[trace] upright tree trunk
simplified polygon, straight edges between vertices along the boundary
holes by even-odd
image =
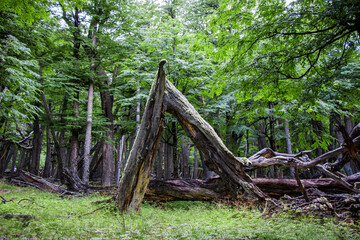
[[[120,173],[122,169],[123,154],[124,150],[125,135],[122,135],[121,139],[120,140],[118,151],[118,154],[115,167],[115,182],[116,186],[118,186],[120,178]]]
[[[90,79],[89,84],[88,95],[87,116],[84,146],[84,155],[83,174],[82,179],[85,184],[88,184],[89,180],[89,168],[91,160],[90,155],[91,145],[92,119],[93,99],[93,88],[94,86],[93,79]]]
[[[60,178],[63,183],[64,180],[63,175],[62,173],[64,168],[63,164],[64,164],[63,154],[62,153],[60,144],[56,136],[55,132],[52,128],[53,123],[49,106],[47,102],[45,94],[43,89],[41,89],[41,95],[47,119],[50,124],[49,128],[53,141],[54,141],[55,149],[57,157],[58,168],[58,172],[60,172]],[[40,75],[42,75],[42,72],[40,68]],[[23,162],[22,165],[23,167]]]
[[[358,172],[359,168],[358,170],[354,161],[354,158],[350,158],[352,159],[344,165],[344,169],[346,169],[346,171],[350,173],[354,173]],[[348,135],[349,135],[354,127],[354,123],[352,121],[350,116],[345,116],[344,119],[345,125],[345,129]]]
[[[164,175],[165,180],[172,179],[173,169],[173,153],[172,155],[173,148],[170,144],[166,143],[165,146],[164,166],[165,170]]]
[[[45,178],[49,178],[51,173],[51,158],[52,160],[51,153],[51,141],[50,130],[51,129],[47,128],[46,133],[46,139],[47,145],[46,152],[45,167],[44,165],[43,176]]]
[[[105,85],[104,89],[102,89],[101,96],[103,112],[104,116],[108,122],[107,125],[108,130],[104,133],[105,139],[103,146],[103,152],[102,150],[103,155],[102,168],[102,186],[111,186],[113,181],[114,171],[114,164],[113,147],[112,143],[114,139],[113,108],[113,97],[110,91],[110,82],[107,77],[105,72],[102,72],[102,76],[106,79],[104,79]]]
[[[162,142],[160,142],[160,145],[158,151],[156,162],[156,178],[157,180],[161,180],[163,177],[163,167],[164,151],[164,143]]]
[[[21,148],[20,151],[19,157],[17,165],[17,173],[22,170],[23,170],[23,166],[25,155],[25,149]]]
[[[190,177],[190,168],[189,164],[190,150],[190,138],[189,140],[183,136],[181,136],[182,144],[182,178],[185,179],[189,179]]]
[[[196,179],[198,178],[198,163],[197,150],[195,146],[194,148],[194,164],[193,177],[191,178]]]
[[[290,136],[289,125],[289,121],[286,119],[284,123],[284,130],[286,137],[286,149],[288,154],[292,154],[292,145]],[[295,178],[295,175],[294,168],[290,168],[290,174],[291,178]]]
[[[36,175],[39,175],[40,162],[40,158],[42,147],[43,131],[40,127],[39,118],[38,116],[35,116],[35,119],[33,123],[33,128],[34,134],[33,132],[32,149],[32,159],[30,167],[30,172]]]
[[[173,135],[172,136],[172,153],[173,165],[173,169],[172,178],[174,179],[178,179],[179,177],[179,165],[177,149],[178,138],[177,135],[177,129],[176,122],[172,122],[172,124],[171,131]]]
[[[15,145],[14,148],[14,149],[12,162],[10,175],[10,179],[11,177],[12,179],[15,174],[16,166],[16,162],[18,153],[18,149]]]
[[[0,153],[0,178],[4,177],[4,173],[6,168],[8,164],[9,155],[11,155],[11,146],[10,142],[5,142],[2,147],[2,151]]]
[[[90,77],[89,82],[88,92],[87,113],[86,128],[85,132],[84,151],[84,157],[83,172],[82,179],[85,184],[89,184],[89,170],[91,159],[90,153],[92,141],[91,139],[92,129],[92,119],[93,105],[94,83],[94,79]],[[94,74],[96,69],[95,62],[95,49],[97,42],[96,34],[98,22],[94,19],[92,21],[91,29],[92,47],[94,48],[92,51],[92,60],[90,69]]]
[[[270,114],[268,120],[269,118],[269,130],[270,128],[269,135],[269,140],[270,148],[274,150],[275,151],[277,151],[276,141],[275,134],[275,127],[274,108],[274,102],[268,102],[268,107]],[[275,166],[270,166],[269,169],[269,177],[271,178],[275,178],[276,176],[277,167]]]
[[[78,126],[78,120],[80,112],[79,111],[79,91],[78,87],[79,81],[74,79],[75,87],[75,97],[73,101],[73,109],[76,120],[75,126],[71,130],[72,137],[71,135],[70,152],[70,172],[76,175],[78,174],[78,164],[80,156],[79,130]],[[78,70],[78,62],[80,58],[79,53],[80,48],[81,44],[81,33],[80,28],[79,11],[77,7],[75,7],[74,20],[74,25],[75,29],[73,33],[74,38],[73,51],[74,58],[75,62],[74,63],[75,75],[77,75]],[[69,22],[69,27],[72,27]]]

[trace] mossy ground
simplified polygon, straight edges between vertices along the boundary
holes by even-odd
[[[103,200],[110,197],[95,194],[84,197],[60,198],[58,194],[47,193],[31,188],[24,188],[16,187],[0,182],[0,195],[5,199],[11,201],[0,204],[0,214],[21,214],[34,215],[35,219],[25,220],[0,217],[0,238],[11,239],[360,239],[360,228],[358,224],[345,224],[329,218],[321,219],[309,216],[295,217],[285,213],[275,218],[263,218],[261,211],[248,209],[223,206],[219,204],[196,202],[174,202],[155,204],[144,203],[141,214],[120,214],[113,206],[95,204],[94,201]]]

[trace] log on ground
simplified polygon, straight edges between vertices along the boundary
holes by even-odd
[[[219,178],[211,178],[213,179],[202,180],[198,179],[182,180],[151,180],[145,195],[145,199],[149,201],[164,201],[187,200],[210,201],[225,199],[239,200],[240,199],[235,199],[223,181]],[[263,192],[274,198],[279,198],[285,195],[293,197],[302,195],[302,194],[295,179],[278,179],[256,178],[252,180]],[[316,189],[323,193],[332,194],[336,193],[338,194],[351,193],[351,191],[343,187],[342,185],[330,178],[324,178],[320,179],[311,179],[301,180],[305,190]],[[345,179],[349,182],[360,181],[360,175],[356,177],[355,176]]]

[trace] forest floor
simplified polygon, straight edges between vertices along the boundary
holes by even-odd
[[[57,194],[46,192],[42,192],[36,189],[19,187],[0,182],[0,239],[360,239],[360,224],[340,222],[332,218],[321,218],[308,215],[296,216],[287,213],[283,213],[270,217],[263,217],[261,211],[249,208],[232,206],[219,203],[187,202],[173,202],[150,204],[144,202],[141,214],[120,214],[115,207],[104,203],[100,204],[94,202],[110,198],[97,194],[93,194],[83,197],[62,198]]]

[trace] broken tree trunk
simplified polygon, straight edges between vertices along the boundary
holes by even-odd
[[[128,160],[118,188],[117,200],[120,211],[131,211],[138,212],[141,208],[141,203],[147,186],[149,181],[149,177],[156,150],[162,131],[161,123],[164,117],[164,111],[171,113],[177,118],[187,134],[193,141],[200,153],[206,165],[212,170],[218,173],[234,197],[238,198],[258,201],[263,204],[268,196],[261,191],[252,181],[250,177],[244,171],[243,166],[250,163],[246,158],[237,158],[229,151],[211,126],[205,121],[188,101],[181,92],[176,89],[174,85],[165,78],[165,72],[163,68],[166,61],[164,60],[160,62],[157,78],[152,86],[144,112],[144,115]]]
[[[35,187],[43,191],[58,192],[60,192],[61,193],[66,191],[66,189],[62,187],[52,183],[40,177],[30,173],[21,170],[19,173],[19,177],[22,181],[28,185]],[[22,183],[15,179],[12,179],[13,182],[21,184]]]
[[[264,202],[267,197],[252,181],[250,177],[244,171],[243,166],[251,163],[245,158],[236,158],[227,148],[211,126],[205,121],[179,90],[178,91],[171,82],[167,80],[166,83],[166,89],[164,99],[164,103],[166,107],[166,111],[174,115],[179,121],[185,131],[195,144],[201,155],[207,167],[217,173],[227,185],[228,189],[231,189],[232,194],[239,195],[238,197]]]
[[[165,72],[163,67],[167,60],[162,60],[159,65],[157,76],[152,86],[148,97],[141,124],[131,151],[126,164],[125,169],[121,177],[116,198],[120,211],[130,211],[139,212],[141,209],[141,203],[145,193],[149,180],[150,173],[153,163],[157,146],[161,136],[162,128],[161,124],[164,117],[164,112],[163,103],[165,87]]]

